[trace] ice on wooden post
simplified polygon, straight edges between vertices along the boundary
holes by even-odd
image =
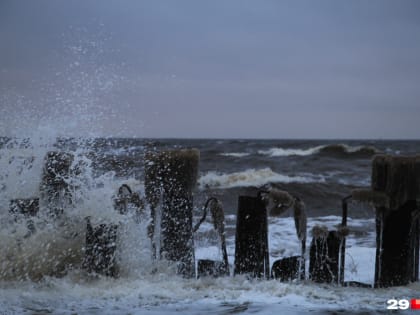
[[[292,256],[277,260],[273,263],[271,273],[271,277],[278,280],[283,281],[291,281],[297,279],[304,280],[305,276],[304,263],[304,258],[301,256]]]
[[[36,215],[38,213],[39,209],[39,198],[32,198],[30,199],[14,199],[10,201],[10,207],[9,212],[15,216],[22,215],[26,218],[32,217]]]
[[[68,153],[51,151],[53,152],[48,152],[45,158],[45,165],[43,171],[42,181],[40,187],[40,204],[41,208],[46,209],[49,216],[53,217],[57,217],[61,215],[66,207],[72,204],[72,199],[71,188],[69,184],[69,179],[71,175],[71,168],[74,158],[73,154]]]
[[[375,287],[385,287],[406,285],[412,281],[417,281],[419,276],[419,260],[420,192],[420,156],[404,157],[406,156],[398,156],[378,155],[373,158],[371,189],[358,189],[353,191],[351,195],[353,200],[371,204],[376,210],[376,248],[375,279],[374,283]]]
[[[121,185],[115,198],[114,199],[114,206],[115,210],[119,212],[120,214],[125,215],[129,213],[134,216],[136,222],[140,223],[142,214],[144,213],[144,207],[145,209],[144,201],[141,197],[139,193],[133,192],[131,188],[126,184]]]
[[[145,193],[151,209],[152,220],[152,227],[150,231],[151,240],[156,240],[155,231],[159,230],[155,226],[160,218],[160,239],[159,240],[160,244],[153,244],[156,249],[160,248],[159,254],[168,260],[178,263],[178,272],[185,276],[193,276],[195,273],[195,264],[193,244],[192,212],[193,210],[193,190],[196,184],[198,173],[199,155],[199,151],[195,149],[188,150],[177,150],[147,153],[145,157]],[[159,219],[157,210],[160,205],[161,212]]]
[[[114,277],[118,277],[118,267],[116,261],[116,248],[118,225],[114,224],[100,224],[96,226],[92,225],[90,218],[87,218],[86,240],[85,253],[83,264],[85,270],[102,275]]]
[[[338,282],[339,276],[339,252],[341,240],[339,232],[335,231],[328,231],[328,229],[324,227],[315,226],[312,231],[313,237],[310,247],[309,277],[312,281],[320,283],[331,283]]]
[[[34,221],[30,218],[37,215],[39,210],[39,198],[33,198],[31,199],[14,199],[10,201],[10,206],[9,213],[13,215],[16,221],[18,221],[23,217],[26,221],[29,232],[27,235],[28,236],[35,232],[35,228]]]
[[[270,272],[267,227],[267,213],[265,201],[258,195],[257,197],[245,196],[239,196],[237,217],[236,232],[235,255],[234,274],[247,274],[253,277],[266,278],[270,278]]]
[[[301,255],[299,256],[286,257],[275,261],[272,266],[271,277],[282,281],[305,280],[305,262],[306,240],[307,220],[304,202],[299,198],[285,191],[273,188],[264,193],[264,200],[270,209],[270,215],[275,216],[281,215],[290,208],[293,208],[293,213],[296,231],[298,238],[301,243]]]
[[[196,226],[194,227],[193,232],[196,233],[202,223],[206,219],[207,213],[208,208],[209,208],[213,222],[214,229],[215,229],[220,239],[220,247],[222,254],[223,261],[218,261],[206,259],[201,259],[197,261],[197,277],[208,276],[218,277],[221,276],[227,276],[230,274],[227,250],[226,248],[225,227],[225,223],[224,210],[222,204],[217,198],[211,197],[207,201],[204,207],[204,211],[203,216]]]

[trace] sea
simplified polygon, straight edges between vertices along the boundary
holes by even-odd
[[[322,225],[333,231],[341,222],[341,200],[356,188],[370,187],[372,158],[375,154],[410,155],[420,154],[420,141],[386,140],[180,139],[97,138],[0,138],[0,314],[79,314],[352,314],[417,313],[409,310],[388,310],[388,300],[420,299],[420,281],[401,287],[373,289],[314,283],[308,279],[288,282],[252,278],[242,275],[233,275],[238,196],[256,196],[259,190],[273,187],[290,192],[305,202],[308,219],[307,249],[310,245],[312,227]],[[115,211],[113,201],[120,186],[125,183],[144,198],[144,154],[151,150],[181,149],[195,148],[200,151],[199,173],[194,194],[194,223],[199,222],[206,199],[216,197],[223,203],[226,223],[227,250],[231,272],[230,276],[215,278],[211,277],[185,278],[176,274],[173,264],[152,259],[152,248],[146,231],[151,216],[147,211],[139,221],[133,213],[121,214]],[[10,200],[20,198],[36,198],[40,196],[40,186],[46,153],[50,151],[61,151],[73,153],[79,170],[71,180],[73,185],[72,200],[59,222],[51,222],[43,213],[47,212],[41,204],[38,216],[33,219],[34,232],[29,233],[26,220],[13,218],[9,212]],[[375,211],[370,205],[350,203],[346,247],[345,280],[373,284],[375,264]],[[120,270],[119,278],[89,274],[81,268],[84,252],[87,215],[95,223],[115,223],[119,225],[117,244],[117,260]],[[268,229],[270,264],[279,259],[300,254],[300,243],[296,235],[292,209],[279,216],[268,216]],[[195,259],[221,260],[220,242],[211,222],[206,220],[194,236]]]

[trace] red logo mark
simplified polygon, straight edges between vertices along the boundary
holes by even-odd
[[[420,310],[420,299],[411,299],[411,309]]]

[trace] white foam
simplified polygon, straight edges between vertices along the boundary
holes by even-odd
[[[325,182],[325,178],[320,175],[304,174],[293,176],[283,175],[273,171],[269,168],[265,168],[261,169],[249,169],[244,171],[231,173],[220,173],[211,171],[200,177],[198,182],[201,189],[206,187],[217,188],[247,187],[254,186],[261,186],[268,183],[289,183],[293,182],[300,183]]]
[[[230,152],[226,153],[221,153],[218,155],[230,157],[235,157],[240,158],[245,157],[250,155],[250,153],[242,152]]]
[[[306,149],[302,149],[282,148],[275,147],[265,150],[259,150],[257,154],[266,155],[272,157],[276,157],[299,156],[307,156],[317,154],[324,150],[329,148],[340,149],[345,153],[355,153],[364,150],[364,149],[369,150],[374,153],[379,152],[375,147],[371,146],[352,146],[344,144],[332,144],[328,145],[323,145],[312,147]]]
[[[315,154],[320,152],[321,149],[325,147],[326,146],[317,146],[312,148],[304,149],[295,149],[275,148],[271,148],[267,150],[260,150],[259,149],[258,154],[262,155],[266,155],[272,157],[277,157],[298,156],[306,156]]]
[[[406,287],[376,290],[337,287],[333,285],[321,285],[308,282],[299,283],[282,283],[272,280],[250,280],[242,276],[218,278],[185,279],[174,274],[174,270],[163,263],[157,266],[156,272],[151,273],[153,264],[150,258],[150,243],[147,237],[147,221],[139,225],[122,220],[123,227],[119,242],[119,262],[123,268],[120,279],[102,278],[88,278],[75,270],[63,278],[44,278],[42,282],[20,281],[0,281],[0,313],[7,314],[30,312],[34,313],[91,314],[102,314],[105,309],[107,314],[172,314],[175,309],[184,314],[213,313],[274,314],[290,314],[301,313],[322,314],[326,310],[385,310],[387,298],[414,298],[420,288],[418,283]],[[61,258],[74,258],[75,252],[65,252],[64,248],[78,248],[78,256],[82,252],[83,236],[81,224],[80,239],[70,239],[59,229],[51,235],[46,231],[32,239],[24,240],[23,248],[14,247],[17,252],[25,254],[21,261],[27,262],[38,259],[31,265],[39,267],[35,271],[51,268]],[[300,254],[300,245],[296,235],[293,218],[289,217],[269,218],[269,233],[270,259],[271,263],[280,258]],[[346,269],[345,280],[350,280],[372,283],[374,268],[374,248],[358,246],[351,233],[347,242]],[[209,222],[205,222],[196,238],[196,258],[221,259],[218,242],[206,242],[206,238],[211,237],[211,226]],[[322,224],[332,229],[342,220],[339,216],[308,218],[308,231],[316,224]],[[374,219],[356,219],[348,218],[349,227],[363,228],[367,225],[374,225]],[[230,264],[234,263],[234,235],[227,237],[227,247]],[[13,242],[4,230],[1,238],[3,242],[2,253],[6,253],[3,247]],[[230,214],[227,218],[227,229],[231,229],[235,223],[235,216]],[[374,236],[366,233],[366,238],[372,240]],[[103,190],[100,195],[108,197]],[[49,244],[48,248],[38,244]],[[100,193],[94,189],[91,193]],[[77,242],[77,246],[68,242]],[[310,242],[308,237],[307,248]]]
[[[0,310],[3,314],[14,313],[23,313],[29,310],[33,313],[88,314],[127,314],[171,314],[175,311],[185,314],[227,314],[231,313],[252,314],[323,314],[327,310],[351,310],[385,311],[387,298],[408,298],[416,296],[420,287],[417,283],[404,288],[397,288],[376,290],[368,289],[345,288],[329,285],[321,285],[309,283],[292,284],[261,280],[248,280],[244,277],[211,279],[207,278],[197,279],[183,279],[167,273],[133,279],[125,278],[117,279],[101,279],[85,282],[69,277],[62,279],[49,279],[39,284],[24,282],[17,284],[3,284],[0,290]]]

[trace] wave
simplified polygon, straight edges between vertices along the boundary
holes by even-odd
[[[325,182],[325,178],[319,174],[318,176],[311,174],[303,174],[299,176],[291,176],[279,174],[273,171],[269,168],[264,168],[262,169],[249,169],[244,171],[231,173],[220,173],[211,171],[200,177],[199,182],[200,188],[223,188],[244,187],[261,186],[270,183],[302,183]]]
[[[318,154],[323,154],[335,156],[364,156],[368,157],[381,152],[376,147],[372,146],[352,146],[344,144],[331,144],[329,145],[324,145],[313,147],[306,149],[293,149],[275,148],[271,148],[267,150],[259,150],[257,154],[263,155],[267,155],[271,157],[303,156],[306,156]]]
[[[306,156],[314,154],[321,152],[319,151],[325,146],[318,146],[313,148],[305,149],[293,149],[275,148],[271,148],[267,150],[260,150],[259,149],[258,154],[263,155],[267,155],[271,157],[302,156]]]
[[[232,152],[228,153],[221,153],[218,155],[230,157],[235,157],[239,158],[249,156],[250,154],[251,153],[241,152]]]

